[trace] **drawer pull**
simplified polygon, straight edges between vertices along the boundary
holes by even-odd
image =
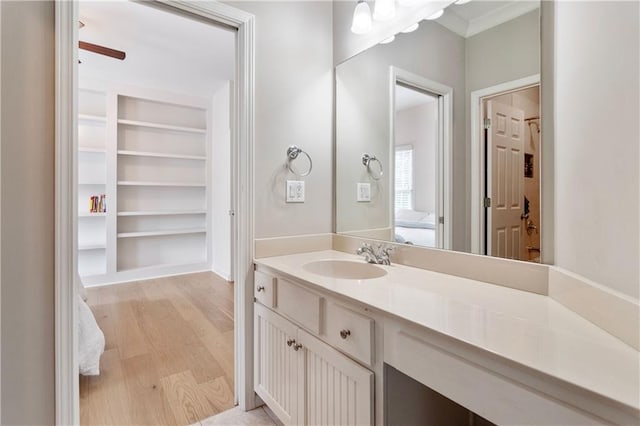
[[[286,342],[289,347],[291,347],[295,342],[295,340],[293,339],[288,339],[287,342]]]
[[[351,334],[350,330],[341,330],[340,332],[340,336],[341,338],[346,340],[348,336],[352,335]]]
[[[293,347],[295,351],[297,351],[303,347],[303,345],[298,343],[296,343]]]
[[[258,292],[264,291],[265,289],[265,287],[263,286],[258,286],[257,289]]]

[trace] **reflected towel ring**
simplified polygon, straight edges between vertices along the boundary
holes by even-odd
[[[287,166],[290,172],[301,177],[307,176],[311,173],[312,167],[312,160],[308,153],[307,153],[300,148],[292,144],[287,150],[287,158],[288,156]],[[292,169],[291,164],[301,153],[305,155],[309,162],[309,168],[305,173],[300,173]]]
[[[365,153],[362,157],[362,161],[363,165],[367,168],[367,170],[372,178],[375,180],[380,180],[383,175],[383,167],[381,161],[375,157]],[[377,175],[372,171],[370,165],[372,161],[373,161],[377,162],[379,169],[379,171]]]

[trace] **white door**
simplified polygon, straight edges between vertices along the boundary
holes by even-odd
[[[334,426],[349,425],[373,425],[373,407],[374,377],[372,372],[356,363],[321,341],[300,329],[298,333],[298,340],[305,350],[305,385],[306,411],[303,424],[308,425],[330,425]]]
[[[488,174],[489,180],[488,191],[491,201],[488,217],[488,252],[493,256],[515,259],[524,259],[524,248],[521,240],[522,230],[522,221],[521,216],[524,212],[524,174],[524,111],[519,109],[492,101],[487,101],[487,116],[491,119],[488,134]]]
[[[299,379],[298,374],[303,375],[304,369],[302,351],[296,349],[295,339],[297,327],[277,314],[255,302],[254,307],[254,388],[256,392],[285,425],[296,425],[302,423],[298,416],[299,394],[303,392],[303,388],[298,386]]]

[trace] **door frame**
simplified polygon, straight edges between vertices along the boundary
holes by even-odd
[[[55,420],[58,425],[79,425],[79,387],[77,357],[77,289],[75,283],[77,237],[76,200],[77,166],[77,82],[78,0],[55,0],[55,11],[55,226]],[[236,79],[232,96],[233,101],[231,142],[233,203],[236,225],[231,239],[236,241],[233,259],[234,265],[235,365],[235,400],[244,411],[256,407],[258,401],[253,389],[253,262],[254,219],[253,206],[254,127],[255,117],[255,17],[251,14],[219,2],[202,2],[195,0],[156,0],[153,6],[185,14],[193,15],[237,29],[236,42]]]
[[[485,219],[486,213],[483,207],[483,201],[486,195],[484,183],[486,174],[485,165],[485,156],[482,133],[482,120],[485,114],[483,101],[487,98],[520,90],[535,86],[541,86],[540,73],[471,92],[470,99],[470,123],[471,145],[471,253],[478,254],[483,254],[485,238]]]
[[[451,249],[452,239],[451,240],[452,226],[451,214],[452,210],[452,190],[451,143],[453,132],[453,88],[404,70],[394,66],[390,66],[389,95],[389,121],[390,125],[389,142],[390,149],[389,154],[390,161],[389,170],[389,187],[390,197],[389,210],[392,231],[395,227],[394,209],[395,165],[393,160],[395,156],[395,108],[396,84],[402,84],[437,95],[442,98],[438,105],[439,113],[438,145],[437,149],[438,155],[438,168],[437,185],[439,193],[437,218],[438,241],[442,243],[440,249]],[[444,224],[439,223],[439,217],[444,217]]]

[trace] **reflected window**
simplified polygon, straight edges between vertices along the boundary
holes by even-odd
[[[403,209],[409,210],[413,209],[413,148],[409,145],[405,145],[396,147],[395,158],[395,210],[397,211]]]

